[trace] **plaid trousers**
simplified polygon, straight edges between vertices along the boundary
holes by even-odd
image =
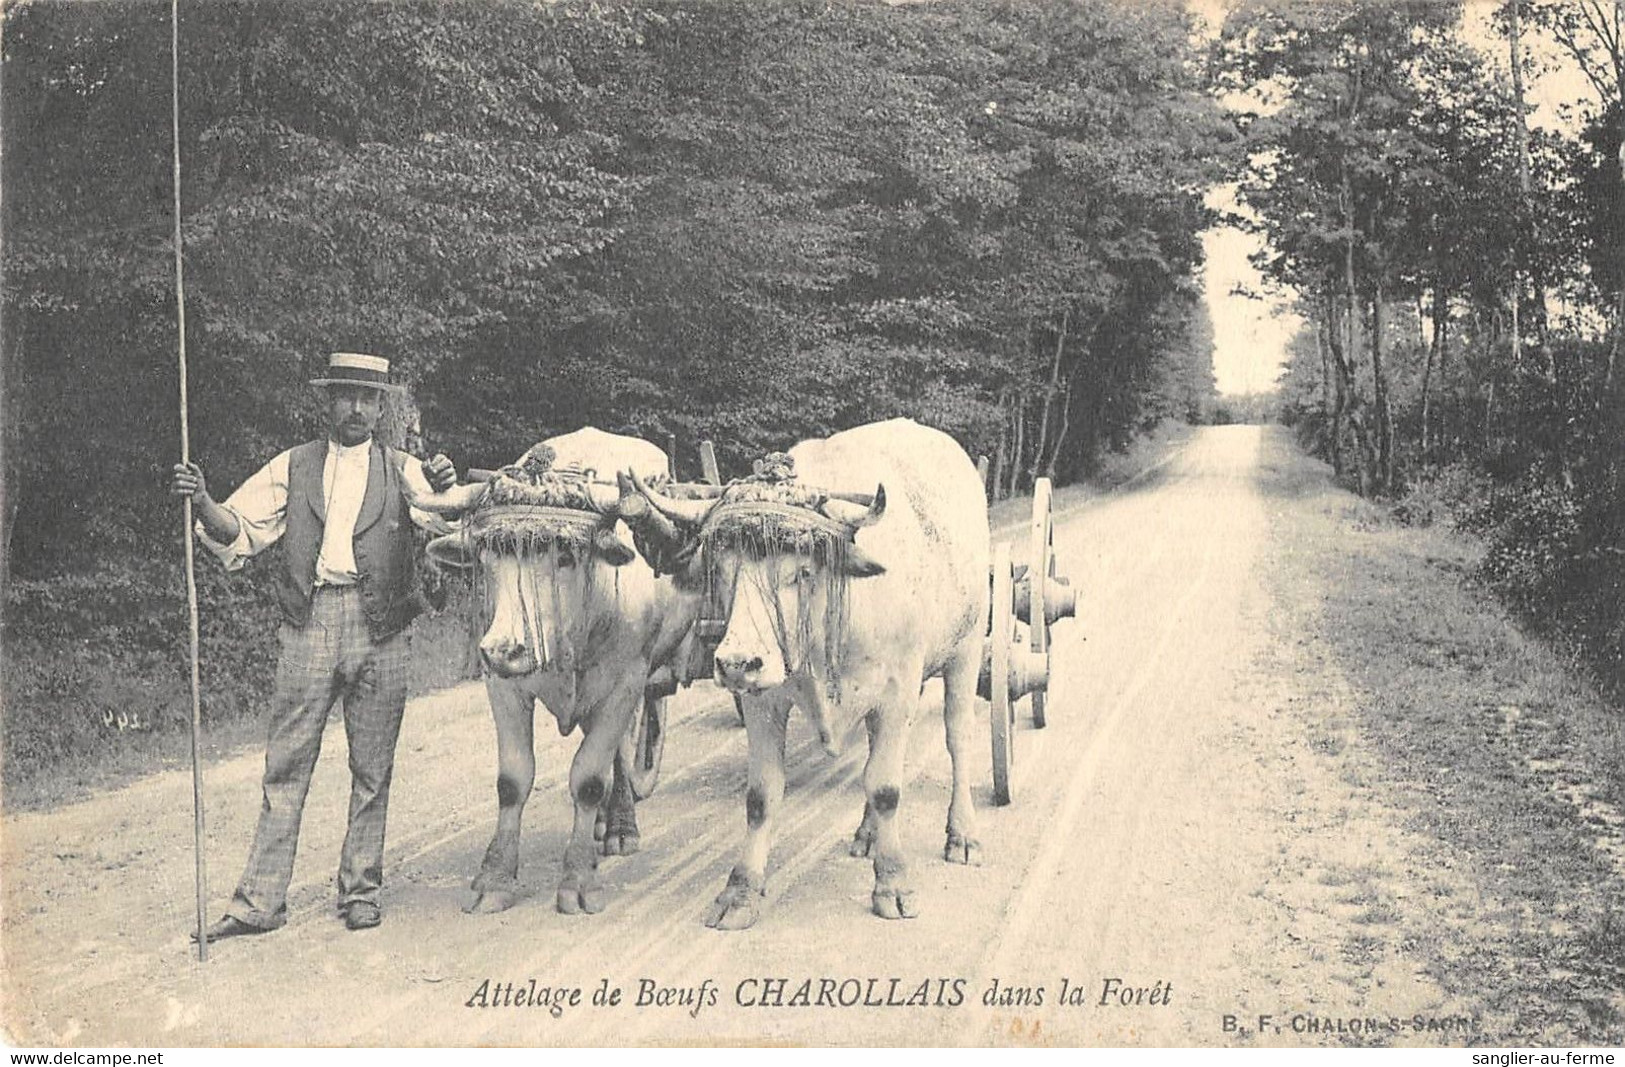
[[[347,827],[337,878],[340,908],[354,901],[375,901],[381,884],[386,816],[394,754],[404,710],[410,641],[404,631],[374,644],[368,632],[358,587],[328,586],[314,590],[310,619],[302,629],[283,623],[266,752],[261,812],[247,865],[226,914],[252,925],[274,929],[286,923],[286,894],[291,880],[302,812],[331,707],[342,699],[352,784]]]

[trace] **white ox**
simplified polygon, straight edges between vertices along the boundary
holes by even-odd
[[[579,726],[584,733],[568,774],[575,816],[556,896],[557,909],[567,914],[601,912],[605,903],[594,837],[595,823],[604,807],[602,840],[605,854],[635,852],[639,841],[627,769],[630,764],[629,725],[640,710],[651,672],[672,658],[695,621],[699,600],[661,578],[616,536],[619,492],[595,484],[591,495],[603,518],[596,547],[580,560],[568,552],[523,554],[488,545],[477,550],[486,593],[488,625],[479,644],[498,741],[497,826],[471,888],[477,893],[468,911],[501,911],[517,901],[521,817],[535,780],[534,705],[538,699],[555,717],[562,736]],[[642,480],[667,474],[666,454],[652,443],[588,428],[544,441],[554,452],[553,469],[636,473]],[[486,487],[470,484],[416,503],[438,511],[458,511],[476,503]],[[438,559],[457,552],[465,542],[457,534],[430,545]]]
[[[864,779],[867,807],[851,848],[854,856],[873,855],[873,911],[888,919],[917,914],[896,824],[907,736],[927,678],[944,680],[947,745],[954,772],[943,856],[951,862],[971,863],[979,859],[966,758],[989,601],[989,532],[986,501],[977,469],[962,448],[947,435],[907,420],[892,420],[797,444],[790,452],[798,485],[851,495],[876,494],[871,507],[830,499],[821,511],[836,521],[847,546],[821,561],[769,541],[752,552],[707,542],[712,502],[674,501],[642,486],[653,504],[698,538],[712,593],[728,606],[727,630],[715,654],[715,678],[742,696],[749,748],[745,843],[707,922],[712,927],[739,930],[757,921],[764,893],[766,864],[783,800],[785,735],[792,703],[811,716],[827,750],[833,754],[864,725],[870,744]],[[830,599],[845,597],[832,626],[805,620],[829,620]],[[731,488],[719,508],[738,495]]]

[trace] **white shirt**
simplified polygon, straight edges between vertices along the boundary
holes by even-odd
[[[316,584],[321,585],[348,585],[358,580],[359,574],[353,555],[354,528],[365,493],[372,449],[370,440],[354,446],[346,446],[330,440],[324,463],[322,481],[326,516],[322,543],[316,563]]]
[[[373,441],[347,447],[329,439],[323,470],[323,490],[326,513],[322,544],[316,565],[316,585],[344,585],[357,583],[359,576],[353,554],[354,529],[367,487]],[[291,450],[280,453],[246,481],[222,505],[238,518],[238,536],[228,544],[213,540],[199,522],[195,529],[202,543],[216,554],[227,571],[240,570],[245,560],[274,545],[285,533]],[[432,493],[416,458],[397,451],[388,452],[401,463],[400,472],[413,496]],[[450,528],[435,515],[413,508],[410,515],[416,525],[437,534]]]

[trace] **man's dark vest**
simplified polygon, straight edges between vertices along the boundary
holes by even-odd
[[[409,510],[393,451],[372,443],[366,488],[354,530],[353,548],[365,616],[371,638],[378,642],[404,629],[423,608],[416,572],[416,548]],[[285,565],[277,581],[277,598],[286,621],[299,628],[309,621],[317,560],[322,545],[326,514],[323,473],[329,443],[324,438],[291,449],[285,533],[282,539]]]

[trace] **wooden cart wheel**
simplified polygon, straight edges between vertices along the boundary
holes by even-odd
[[[654,791],[658,782],[665,741],[669,698],[645,692],[642,708],[635,714],[632,726],[633,760],[629,771],[631,790],[638,801],[646,800]]]
[[[990,688],[990,717],[993,763],[994,804],[1003,806],[1012,802],[1012,768],[1014,760],[1014,719],[1009,682],[1014,629],[1013,605],[1013,573],[1009,545],[1002,542],[994,545],[992,563],[992,603],[988,638],[991,652]]]
[[[1028,616],[1032,651],[1039,653],[1047,652],[1049,645],[1049,628],[1044,602],[1047,578],[1056,575],[1053,542],[1052,488],[1050,478],[1038,478],[1035,484],[1031,527],[1028,578]],[[1031,700],[1033,723],[1037,729],[1046,726],[1046,690],[1042,688],[1032,693]]]

